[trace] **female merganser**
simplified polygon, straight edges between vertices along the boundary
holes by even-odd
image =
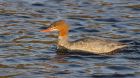
[[[51,24],[50,27],[44,30],[41,30],[41,32],[46,32],[55,31],[59,31],[58,44],[58,49],[65,49],[69,51],[78,51],[90,53],[99,54],[103,54],[112,52],[116,50],[127,46],[126,44],[120,42],[116,42],[109,40],[102,39],[98,38],[84,38],[79,40],[73,41],[69,42],[71,41],[68,41],[68,34],[69,26],[64,20],[61,20],[57,21]]]

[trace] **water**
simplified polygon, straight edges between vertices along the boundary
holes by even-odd
[[[139,78],[140,76],[140,33],[140,0],[0,0],[0,78]],[[126,43],[130,45],[130,47],[117,54],[105,56],[97,55],[85,55],[77,54],[67,55],[57,54],[56,51],[56,46],[55,46],[57,38],[57,33],[44,33],[38,32],[42,29],[45,28],[52,22],[61,19],[66,20],[70,25],[70,40],[76,40],[85,37],[89,37],[94,36],[106,38],[113,40],[122,42]]]

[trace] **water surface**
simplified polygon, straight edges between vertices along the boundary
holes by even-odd
[[[3,78],[139,78],[140,76],[140,16],[140,0],[0,0],[0,77]],[[55,46],[57,39],[57,33],[44,33],[38,32],[42,29],[47,27],[52,22],[61,19],[66,20],[70,25],[70,40],[75,40],[86,37],[90,37],[94,36],[101,37],[113,40],[122,42],[126,43],[131,46],[124,50],[119,53],[112,55],[105,56],[97,55],[80,55],[75,54],[69,55],[61,55],[56,53],[56,46]]]

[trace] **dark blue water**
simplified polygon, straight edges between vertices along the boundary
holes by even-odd
[[[0,0],[0,78],[140,78],[140,0]],[[46,28],[52,22],[61,19],[66,20],[70,25],[70,40],[75,40],[86,37],[90,37],[94,36],[106,38],[113,40],[122,42],[127,43],[130,47],[118,53],[111,55],[101,56],[103,55],[94,55],[72,54],[71,55],[65,54],[57,54],[55,45],[57,40],[57,33],[44,33],[38,32],[42,29]]]

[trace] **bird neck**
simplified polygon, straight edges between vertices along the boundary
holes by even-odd
[[[68,30],[61,30],[59,33],[60,40],[61,39],[67,39],[68,37]]]
[[[66,28],[67,29],[60,30],[58,40],[58,45],[62,45],[62,46],[68,43],[68,29]]]

